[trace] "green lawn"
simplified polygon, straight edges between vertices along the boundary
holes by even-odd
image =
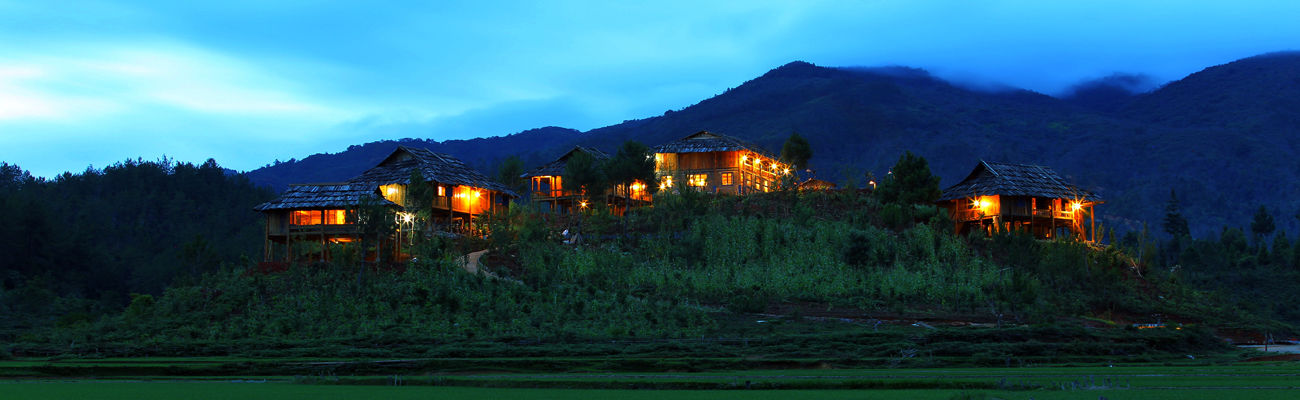
[[[19,378],[0,381],[0,399],[129,399],[152,398],[185,399],[333,399],[381,398],[386,400],[415,399],[642,399],[776,399],[799,398],[836,399],[947,399],[960,397],[1014,399],[1157,399],[1186,400],[1231,398],[1235,400],[1300,398],[1300,363],[1283,363],[1185,366],[1157,366],[901,369],[814,369],[719,371],[696,373],[502,373],[434,374],[408,370],[409,376],[327,376],[314,378],[264,377],[99,376],[101,378]],[[175,367],[218,360],[176,360],[148,360]],[[779,387],[785,390],[745,390],[746,381],[756,387]],[[97,360],[111,364],[139,362],[144,360]],[[733,390],[674,390],[682,388],[729,388]],[[391,386],[395,379],[406,386]]]

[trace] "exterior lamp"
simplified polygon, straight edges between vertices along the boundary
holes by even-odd
[[[1077,211],[1081,209],[1083,207],[1082,206],[1081,202],[1076,202],[1078,201],[1074,202],[1071,204],[1072,210]]]
[[[582,201],[579,204],[581,209],[582,208],[586,208],[588,204],[588,202],[586,201]]]

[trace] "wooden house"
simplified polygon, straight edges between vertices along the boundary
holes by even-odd
[[[778,189],[781,179],[791,173],[789,166],[782,163],[759,146],[737,138],[705,131],[701,131],[678,140],[655,147],[656,172],[661,190],[670,190],[680,183],[690,188],[706,192],[744,195],[749,193],[766,192]]]
[[[330,260],[329,244],[350,243],[356,241],[360,232],[356,219],[355,209],[361,204],[369,203],[396,209],[400,208],[397,204],[383,198],[374,186],[343,183],[293,184],[277,198],[254,208],[266,215],[264,261],[282,260],[288,262],[296,259],[303,254],[295,254],[293,243],[314,243],[319,245],[312,252],[319,260]]]
[[[254,208],[267,216],[265,261],[280,259],[276,253],[282,253],[285,261],[291,261],[304,257],[329,260],[329,244],[350,243],[358,240],[359,230],[356,210],[365,205],[378,205],[400,211],[394,221],[399,235],[412,233],[402,231],[401,225],[410,223],[413,211],[429,211],[430,219],[428,228],[456,232],[472,232],[477,219],[484,214],[505,206],[517,195],[504,186],[492,181],[454,157],[418,148],[400,146],[376,166],[343,183],[292,185],[278,198]],[[430,210],[413,210],[407,207],[407,195],[410,178],[417,170],[431,188]],[[294,243],[317,243],[321,245],[311,254],[295,254]],[[393,245],[394,258],[403,258],[400,246]],[[283,247],[282,252],[277,252],[276,247]]]
[[[569,159],[578,154],[584,153],[599,161],[606,161],[610,159],[609,155],[595,148],[579,146],[574,148],[553,161],[521,175],[520,177],[528,180],[529,187],[528,192],[530,201],[542,211],[566,214],[591,206],[591,201],[603,201],[611,206],[616,214],[621,214],[627,206],[651,201],[644,182],[637,181],[632,183],[629,188],[613,187],[601,196],[591,196],[573,185],[565,185],[564,176]]]
[[[943,191],[937,203],[950,212],[958,234],[967,234],[972,231],[983,231],[989,234],[1014,230],[1024,230],[1041,239],[1072,237],[1090,242],[1095,240],[1095,205],[1103,203],[1097,195],[1067,182],[1049,168],[1042,166],[981,161],[965,179]]]

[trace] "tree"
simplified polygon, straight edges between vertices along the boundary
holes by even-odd
[[[781,151],[781,156],[782,161],[792,166],[796,171],[806,168],[813,154],[811,146],[808,141],[795,132],[790,135],[783,145]]]
[[[629,140],[624,143],[612,159],[608,160],[605,166],[605,173],[611,183],[621,186],[624,192],[623,196],[630,197],[630,185],[639,180],[647,186],[646,190],[651,193],[657,190],[657,186],[652,184],[655,180],[655,162],[650,148],[638,142]]]
[[[567,160],[564,173],[565,186],[571,189],[578,189],[584,191],[584,197],[589,199],[593,196],[598,196],[603,194],[608,184],[608,180],[603,163],[590,154],[583,152],[577,152]]]
[[[1276,228],[1274,220],[1265,207],[1261,205],[1255,215],[1251,227],[1252,232],[1256,235],[1257,243],[1262,243],[1263,238],[1274,232]]]
[[[890,177],[883,182],[877,192],[883,203],[912,204],[933,204],[941,194],[939,187],[940,178],[931,174],[927,161],[922,157],[906,151],[892,169]]]
[[[512,155],[502,161],[498,166],[495,180],[508,188],[517,192],[522,193],[526,188],[525,181],[521,176],[524,172],[524,163],[518,156]]]
[[[1180,204],[1176,196],[1175,191],[1171,189],[1170,198],[1166,205],[1166,214],[1163,225],[1165,231],[1176,239],[1181,238],[1190,234],[1188,222],[1185,217],[1182,216]]]

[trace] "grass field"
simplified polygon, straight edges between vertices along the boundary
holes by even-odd
[[[0,381],[0,399],[127,399],[152,398],[205,399],[336,399],[381,398],[388,400],[444,398],[467,399],[695,399],[764,398],[871,399],[1099,399],[1159,399],[1186,400],[1231,398],[1235,400],[1300,398],[1300,362],[1186,366],[1158,366],[912,369],[825,369],[721,371],[698,373],[561,373],[551,374],[471,373],[376,376],[254,377],[182,377],[16,378]],[[223,361],[227,360],[149,360],[158,364]]]

